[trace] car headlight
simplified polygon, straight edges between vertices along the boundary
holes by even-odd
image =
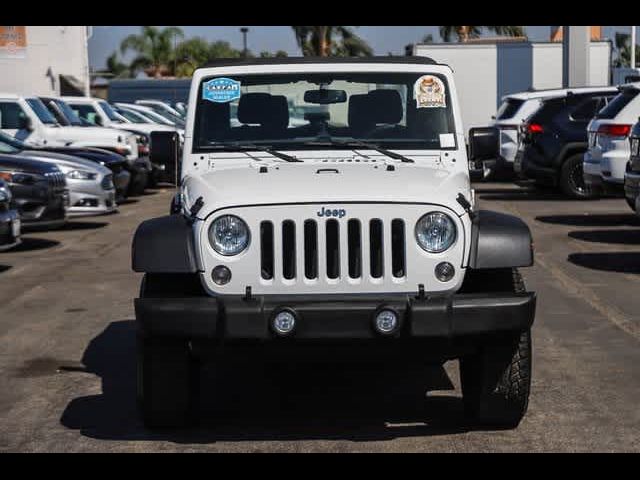
[[[77,180],[95,180],[98,174],[90,172],[82,170],[72,170],[66,174],[67,178]]]
[[[9,190],[5,188],[0,188],[0,202],[10,202],[11,200],[11,194]]]
[[[455,241],[457,236],[456,226],[449,216],[441,212],[430,212],[420,218],[416,224],[415,231],[416,240],[421,248],[430,253],[440,253],[451,247]]]
[[[247,248],[249,244],[250,236],[249,228],[243,220],[238,217],[231,215],[224,215],[214,220],[209,229],[209,241],[216,252],[222,255],[227,256],[237,255]]]

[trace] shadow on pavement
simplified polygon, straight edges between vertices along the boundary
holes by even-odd
[[[232,363],[214,369],[208,362],[203,369],[201,382],[203,386],[199,396],[199,426],[178,430],[150,431],[143,428],[136,411],[135,323],[131,320],[115,321],[89,343],[82,360],[87,372],[97,374],[102,379],[102,394],[76,398],[69,403],[61,417],[61,424],[92,438],[116,440],[167,440],[179,443],[210,443],[218,441],[321,439],[346,439],[362,441],[384,440],[399,437],[447,434],[468,431],[464,425],[462,400],[454,394],[454,387],[443,367],[439,366],[409,374],[401,369],[367,368],[351,369],[340,366],[316,368],[292,362],[277,368],[266,362]],[[443,395],[424,398],[426,389],[445,391]]]
[[[640,226],[640,219],[634,214],[573,214],[569,215],[561,215],[539,216],[534,219],[539,222],[571,226],[601,227],[626,225],[629,226]]]
[[[593,230],[589,231],[573,231],[568,233],[568,236],[574,239],[588,242],[612,244],[635,245],[640,245],[640,230]]]
[[[63,231],[86,230],[102,228],[106,227],[110,223],[106,222],[84,221],[71,220],[64,225],[60,230]]]
[[[576,265],[587,268],[596,270],[636,274],[640,272],[640,252],[609,252],[605,253],[576,253],[568,255],[568,261]]]
[[[138,203],[141,200],[134,198],[128,197],[128,198],[117,202],[117,205],[120,206]]]
[[[45,249],[52,248],[60,244],[59,241],[42,238],[25,237],[23,236],[20,244],[8,251],[11,252],[23,252],[41,250]]]
[[[13,267],[9,265],[0,265],[0,273],[7,271]]]
[[[502,189],[490,188],[484,189],[480,188],[475,190],[476,194],[481,200],[496,201],[575,201],[552,189],[536,188],[514,188]]]

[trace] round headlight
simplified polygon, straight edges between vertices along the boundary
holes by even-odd
[[[452,246],[456,239],[456,228],[455,224],[448,215],[440,212],[430,212],[419,219],[415,228],[415,234],[417,243],[426,251],[432,253],[440,253],[446,250]]]
[[[244,221],[238,217],[231,215],[224,215],[214,220],[209,229],[209,241],[216,252],[225,256],[230,256],[238,254],[245,250],[249,243],[250,235],[248,227]]]

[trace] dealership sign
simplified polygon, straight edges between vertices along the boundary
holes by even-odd
[[[26,26],[0,26],[0,58],[24,58],[26,55],[27,40],[26,35]]]

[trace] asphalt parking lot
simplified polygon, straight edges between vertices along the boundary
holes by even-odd
[[[475,189],[481,208],[501,210],[521,216],[532,229],[536,251],[536,266],[522,271],[528,288],[538,292],[538,309],[534,331],[534,375],[528,414],[516,431],[468,431],[461,422],[462,411],[456,365],[451,363],[430,372],[375,369],[318,368],[301,374],[295,362],[274,371],[265,365],[231,364],[217,372],[204,371],[204,376],[215,376],[216,393],[205,387],[201,427],[179,431],[149,432],[142,427],[135,410],[135,347],[132,297],[137,295],[140,277],[130,271],[130,242],[139,221],[167,213],[171,190],[156,190],[120,206],[120,214],[74,220],[63,230],[25,234],[21,248],[0,254],[0,451],[322,451],[429,452],[452,451],[640,451],[640,373],[640,295],[640,223],[621,198],[580,202],[510,184],[478,184]]]

